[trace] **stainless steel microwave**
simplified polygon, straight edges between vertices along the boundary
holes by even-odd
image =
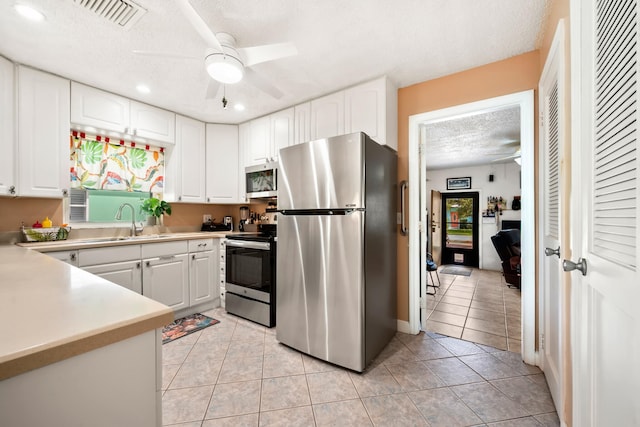
[[[269,162],[263,164],[247,167],[245,169],[246,192],[247,198],[262,198],[277,197],[277,176],[278,162]]]

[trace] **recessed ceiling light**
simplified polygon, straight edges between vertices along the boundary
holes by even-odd
[[[238,111],[243,111],[245,110],[245,106],[242,104],[235,104],[234,107],[235,110]]]
[[[150,88],[146,85],[142,84],[138,84],[136,87],[137,91],[141,93],[146,94],[150,93]]]
[[[14,4],[14,8],[19,14],[28,19],[34,21],[43,21],[45,17],[41,12],[37,10],[30,6],[23,4]]]

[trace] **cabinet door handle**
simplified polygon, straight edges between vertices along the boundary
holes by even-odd
[[[136,268],[140,269],[141,267],[141,263],[139,262],[136,263]]]
[[[194,253],[192,256],[193,261],[194,260],[196,259],[196,255]]]
[[[146,263],[145,263],[147,267],[150,267],[151,265],[150,261],[146,261]]]
[[[15,195],[16,194],[16,190],[14,185],[13,185],[9,187],[9,192],[11,195]]]
[[[73,261],[77,260],[76,259],[76,255],[75,253],[71,253],[70,255],[70,259]]]

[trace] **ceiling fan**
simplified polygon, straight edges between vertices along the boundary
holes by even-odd
[[[521,141],[514,141],[503,145],[507,146],[516,147],[516,149],[512,154],[492,160],[492,162],[506,162],[504,161],[509,160],[513,159],[516,163],[520,164],[521,153],[520,142]],[[504,154],[504,152],[499,152],[501,153],[495,153],[494,155]]]
[[[292,56],[298,53],[294,44],[289,42],[247,47],[236,47],[236,40],[232,35],[222,32],[215,33],[195,10],[188,0],[176,0],[183,14],[208,45],[204,58],[205,69],[212,79],[207,89],[207,98],[214,98],[221,84],[234,84],[244,80],[266,93],[278,99],[284,95],[281,91],[251,68],[251,66],[265,62]],[[175,53],[168,53],[134,50],[136,54],[152,56],[166,56],[185,59],[201,59]],[[223,105],[227,106],[224,98]]]

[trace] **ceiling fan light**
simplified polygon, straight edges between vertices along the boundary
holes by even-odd
[[[206,68],[209,75],[215,80],[224,84],[233,84],[239,82],[243,77],[243,65],[239,60],[231,56],[218,53],[207,56],[205,60]]]

